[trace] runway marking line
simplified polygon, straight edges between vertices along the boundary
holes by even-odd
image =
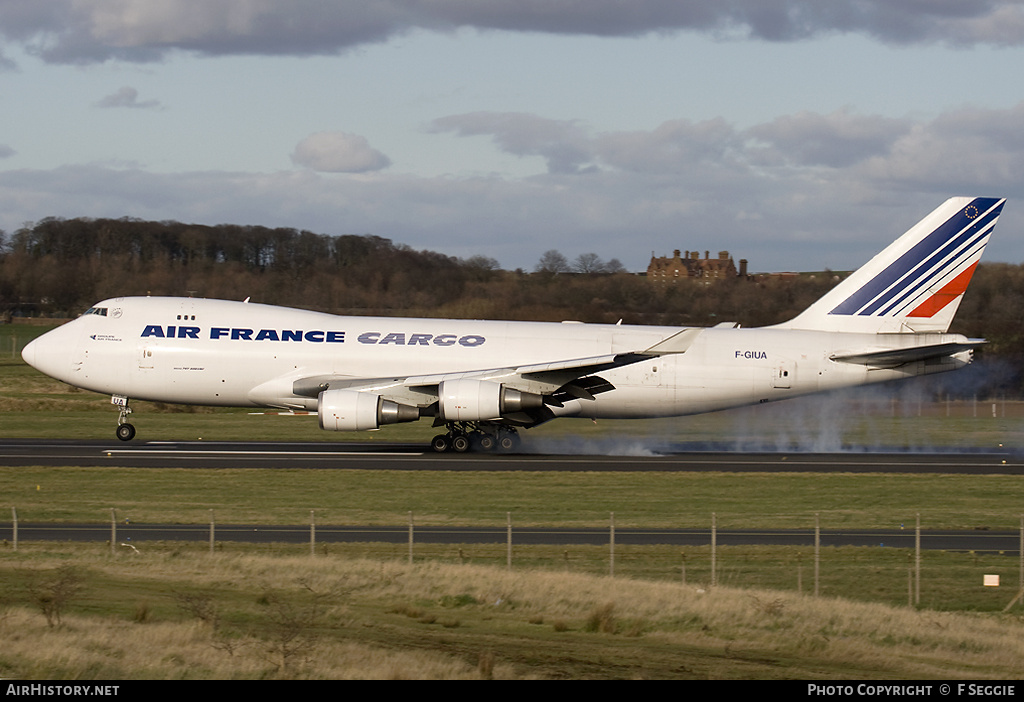
[[[338,457],[343,456],[409,456],[424,455],[424,453],[408,452],[313,452],[291,451],[250,451],[228,450],[185,450],[181,451],[160,449],[109,449],[101,452],[108,456],[119,455],[179,455],[183,454],[206,455],[240,455],[273,456],[283,455],[292,456],[305,456],[309,457],[322,456]]]

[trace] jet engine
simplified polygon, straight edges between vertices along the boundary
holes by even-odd
[[[544,404],[542,395],[508,388],[501,384],[477,379],[444,380],[439,387],[439,406],[440,418],[445,422],[497,420],[506,415],[540,407]]]
[[[394,402],[375,394],[343,389],[322,391],[318,397],[318,410],[320,429],[335,431],[357,431],[377,429],[382,425],[414,421],[420,418],[419,408]]]

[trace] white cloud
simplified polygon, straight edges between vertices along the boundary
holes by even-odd
[[[106,96],[97,102],[96,106],[102,108],[123,108],[156,109],[161,107],[160,101],[152,100],[138,101],[138,90],[129,86],[124,86],[115,92]]]
[[[391,163],[390,159],[382,153],[370,147],[366,139],[362,136],[335,131],[314,133],[300,142],[291,156],[293,163],[321,172],[340,173],[360,173],[380,170],[388,167]]]
[[[766,162],[785,162],[810,166],[819,165],[831,167],[848,166],[876,155],[883,155],[891,149],[896,140],[905,135],[911,128],[910,120],[860,115],[847,108],[827,115],[822,115],[806,111],[777,118],[770,123],[756,126],[747,131],[747,135],[766,145]]]
[[[700,122],[670,120],[648,131],[594,133],[580,122],[547,120],[533,115],[501,113],[475,113],[444,117],[430,125],[435,132],[452,132],[460,137],[490,135],[500,150],[518,156],[543,156],[547,161],[549,174],[582,174],[602,170],[652,175],[671,175],[699,190],[717,183],[730,183],[757,191],[757,184],[769,180],[795,183],[809,179],[860,183],[860,189],[894,187],[921,190],[1004,189],[1024,186],[1024,137],[1018,125],[1024,122],[1024,102],[1004,111],[968,108],[946,112],[934,120],[921,122],[859,114],[848,108],[824,115],[803,111],[740,131],[721,117]]]
[[[583,122],[553,120],[522,113],[476,113],[454,115],[434,120],[429,128],[436,133],[451,131],[458,136],[491,136],[493,141],[502,151],[520,157],[539,156],[545,159],[550,174],[588,174],[599,168],[621,169],[627,171],[657,173],[675,173],[692,168],[699,163],[725,165],[730,159],[730,152],[741,145],[741,136],[726,120],[719,118],[696,123],[682,119],[665,122],[651,131],[611,132],[595,134]]]
[[[502,151],[518,156],[541,156],[547,161],[549,173],[579,173],[592,157],[585,130],[578,122],[553,120],[522,113],[506,113],[478,112],[439,118],[430,125],[430,130],[436,133],[450,131],[460,136],[489,135]]]
[[[684,119],[669,120],[650,131],[604,133],[594,138],[594,149],[600,161],[612,167],[635,172],[666,173],[678,173],[697,169],[720,168],[732,169],[740,166],[734,157],[741,144],[741,138],[734,127],[721,117],[697,122]]]
[[[867,182],[875,182],[879,187],[924,188],[974,194],[981,192],[995,195],[1019,193],[1024,182],[1024,139],[1018,126],[1024,118],[1024,102],[1005,110],[984,110],[973,108],[950,111],[927,123],[916,124],[892,144],[885,153],[876,155],[853,169],[852,175]]]

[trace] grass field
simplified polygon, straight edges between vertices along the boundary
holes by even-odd
[[[513,570],[505,570],[505,547],[416,545],[412,567],[404,545],[332,545],[313,558],[306,547],[223,545],[208,555],[205,544],[139,544],[111,556],[108,545],[22,543],[16,552],[6,540],[0,546],[0,676],[10,678],[524,678],[1018,678],[1024,670],[1021,606],[1002,614],[1019,586],[1016,555],[927,552],[922,567],[921,606],[907,608],[911,553],[895,549],[825,549],[821,559],[820,598],[812,598],[813,554],[810,549],[720,547],[717,568],[719,586],[710,591],[710,550],[617,546],[614,578],[607,577],[609,557],[604,547],[515,547]],[[0,468],[0,494],[22,521],[106,521],[111,508],[130,521],[204,523],[213,509],[219,522],[304,523],[313,508],[320,524],[405,524],[411,510],[418,524],[503,525],[509,512],[516,526],[605,526],[612,511],[618,527],[707,527],[714,511],[719,528],[811,528],[818,514],[823,528],[909,527],[919,513],[925,528],[1018,529],[1021,479],[1015,476],[620,473],[515,473],[87,468]],[[807,400],[706,416],[650,422],[557,421],[530,432],[526,447],[548,452],[644,454],[668,443],[802,450],[962,447],[1010,451],[1024,445],[1024,406],[1001,399],[935,402],[914,388]],[[37,329],[0,324],[0,437],[111,438],[117,415],[107,398],[69,388],[24,366],[16,352]],[[427,441],[434,432],[425,422],[360,435],[321,433],[314,418],[136,404],[140,440],[354,440]],[[60,625],[49,626],[41,606],[64,586],[72,586]],[[983,574],[999,574],[1004,587],[982,588]]]
[[[313,557],[283,553],[223,553],[209,555],[177,547],[145,549],[138,554],[109,558],[104,547],[54,545],[3,556],[0,676],[17,679],[454,678],[849,679],[1017,679],[1024,671],[1024,640],[1020,615],[919,610],[776,590],[741,582],[710,589],[696,578],[687,584],[559,571],[548,568],[515,569],[431,560],[408,565],[399,560],[347,556]]]
[[[708,527],[714,511],[720,528],[813,528],[816,513],[823,528],[887,528],[913,524],[917,513],[926,529],[1015,529],[1019,526],[1021,477],[1013,476],[814,474],[790,473],[764,474],[657,472],[516,472],[259,469],[172,469],[16,467],[0,469],[0,492],[24,521],[107,521],[110,508],[117,508],[119,517],[145,523],[207,523],[211,508],[221,523],[302,524],[314,509],[321,524],[403,525],[412,511],[418,525],[505,525],[508,512],[517,526],[605,527],[612,511],[619,527],[662,528]]]

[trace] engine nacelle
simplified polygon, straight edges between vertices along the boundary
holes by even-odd
[[[439,386],[439,411],[441,419],[446,422],[459,421],[481,421],[496,420],[505,415],[543,406],[543,397],[538,394],[519,391],[497,383],[475,379],[444,380]]]
[[[419,420],[419,408],[393,402],[374,394],[342,389],[322,391],[318,397],[318,408],[319,422],[321,429],[333,431],[357,431],[377,429],[382,425]]]

